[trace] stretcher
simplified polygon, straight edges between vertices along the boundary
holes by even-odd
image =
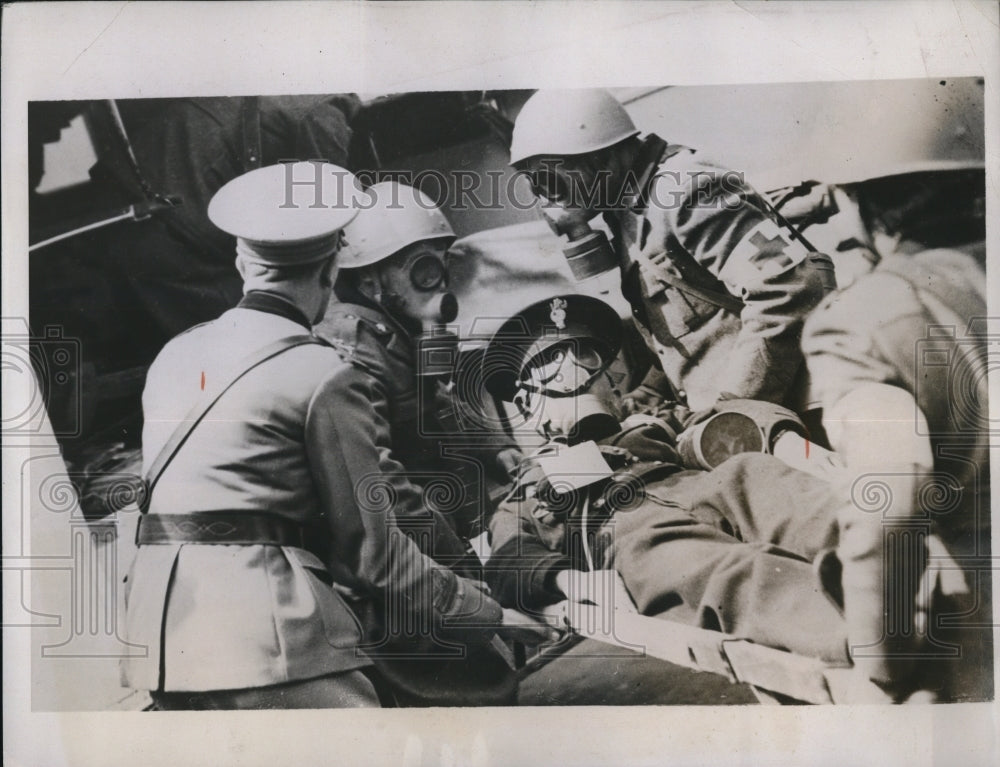
[[[525,664],[522,673],[526,675],[584,638],[626,649],[688,669],[722,676],[731,683],[750,685],[762,702],[820,704],[886,700],[885,693],[872,683],[863,679],[849,666],[831,666],[818,659],[759,644],[735,635],[638,614],[625,594],[624,586],[616,572],[618,583],[615,593],[625,595],[602,605],[567,600],[533,612],[532,617],[542,620],[563,634],[562,638],[548,649]]]

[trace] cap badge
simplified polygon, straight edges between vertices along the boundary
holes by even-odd
[[[554,298],[550,303],[550,318],[552,322],[558,330],[563,330],[566,326],[566,311],[567,303],[565,299],[561,298]]]

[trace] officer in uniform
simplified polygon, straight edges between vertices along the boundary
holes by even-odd
[[[359,491],[341,501],[362,515],[374,496],[386,500],[394,522],[413,536],[425,554],[465,576],[481,578],[481,563],[467,540],[483,530],[486,506],[483,490],[486,471],[505,481],[519,454],[510,444],[463,449],[460,456],[445,448],[450,440],[464,438],[446,381],[457,356],[457,338],[443,329],[457,314],[457,299],[449,292],[445,253],[456,237],[444,216],[427,196],[410,186],[386,181],[369,188],[370,202],[344,232],[348,245],[340,258],[333,302],[315,332],[335,345],[356,371],[350,386],[331,393],[341,398],[340,419],[356,434],[357,442],[343,445],[345,482]],[[424,642],[426,656],[410,660],[416,639],[397,635],[397,627],[383,625],[371,630],[382,633],[386,641],[369,653],[391,684],[396,702],[407,705],[500,705],[516,701],[516,678],[500,645],[470,647],[464,657]],[[546,635],[542,626],[536,625],[538,638]]]
[[[343,447],[358,437],[343,420],[344,389],[359,394],[358,408],[370,407],[355,367],[342,362],[335,350],[310,334],[310,327],[322,317],[331,295],[333,262],[341,246],[341,231],[356,215],[352,175],[337,166],[315,162],[262,167],[228,182],[213,198],[208,213],[214,224],[238,237],[236,262],[246,293],[238,306],[168,342],[150,369],[144,393],[143,455],[148,491],[137,535],[138,551],[126,583],[128,641],[148,648],[147,657],[124,660],[123,683],[150,692],[157,708],[310,708],[378,705],[355,609],[390,605],[418,619],[433,616],[435,628],[448,618],[452,637],[468,624],[499,624],[502,610],[474,584],[435,564],[373,508],[362,513],[343,499],[354,497]]]
[[[663,413],[624,416],[621,393],[615,389],[615,356],[621,344],[622,324],[612,307],[588,296],[568,295],[534,304],[506,322],[491,340],[484,357],[484,383],[499,397],[514,404],[551,439],[546,447],[522,463],[518,485],[491,520],[492,547],[486,578],[497,600],[527,610],[573,597],[585,601],[589,572],[615,567],[640,613],[722,631],[845,666],[849,664],[843,618],[832,596],[825,594],[812,564],[815,556],[834,543],[836,502],[826,481],[797,470],[768,453],[786,430],[802,432],[802,423],[790,410],[777,406],[732,408],[713,448],[703,443],[700,455],[716,455],[712,471],[690,468],[675,444],[678,424]],[[745,433],[733,413],[753,413],[750,431]],[[752,454],[746,436],[753,432],[762,438]]]
[[[810,406],[799,343],[803,319],[835,285],[830,258],[809,251],[778,226],[764,199],[737,174],[712,165],[690,148],[668,144],[652,133],[642,138],[623,106],[604,90],[537,91],[524,105],[514,124],[510,163],[526,173],[554,231],[570,238],[565,252],[579,279],[617,266],[621,271],[622,291],[632,307],[635,320],[673,390],[670,398],[685,401],[694,411],[707,411],[721,398],[747,398],[783,404],[801,413]],[[590,221],[600,214],[613,236],[613,254],[603,232],[590,229]]]
[[[829,297],[806,323],[803,345],[815,389],[822,402],[824,427],[849,469],[841,485],[840,532],[834,567],[841,572],[851,644],[859,648],[872,677],[889,689],[904,692],[912,682],[915,662],[939,657],[941,697],[983,701],[992,698],[992,650],[991,623],[991,569],[983,564],[990,551],[990,443],[986,371],[989,365],[985,269],[979,258],[956,249],[917,250],[910,241],[841,293]],[[936,535],[945,548],[933,545]]]

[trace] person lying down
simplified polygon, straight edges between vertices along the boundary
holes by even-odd
[[[692,418],[683,410],[662,404],[656,411],[627,415],[616,358],[622,339],[622,321],[610,306],[587,296],[567,295],[534,304],[507,321],[491,340],[482,360],[485,388],[520,411],[525,422],[547,437],[547,443],[522,462],[515,487],[490,519],[491,554],[486,565],[486,580],[497,601],[528,613],[570,597],[581,602],[597,582],[588,572],[615,568],[639,613],[733,634],[761,644],[820,659],[832,666],[851,666],[838,577],[821,566],[825,554],[836,547],[838,498],[828,481],[839,470],[835,455],[813,445],[811,460],[783,460],[771,453],[809,455],[801,422],[793,411],[768,403],[737,399]]]

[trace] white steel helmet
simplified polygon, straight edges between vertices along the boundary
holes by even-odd
[[[531,157],[575,155],[600,150],[640,133],[620,102],[605,89],[573,89],[569,90],[539,90],[526,101],[515,121],[510,152],[510,163],[515,164]]]
[[[338,255],[337,264],[339,268],[356,268],[374,264],[415,243],[441,239],[449,246],[457,238],[450,224],[431,198],[416,188],[395,182],[380,182],[368,188],[369,202],[363,205],[356,218],[344,229],[345,247]]]

